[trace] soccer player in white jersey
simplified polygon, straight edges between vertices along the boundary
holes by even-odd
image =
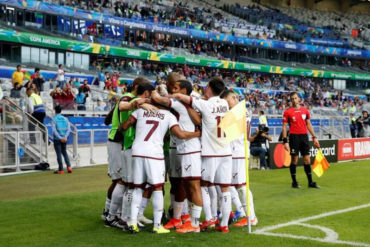
[[[203,209],[205,213],[205,220],[200,228],[204,230],[215,225],[215,223],[212,217],[210,202],[211,198],[207,188],[213,184],[221,186],[222,196],[222,220],[216,230],[227,233],[229,232],[228,225],[228,221],[231,210],[231,196],[229,188],[231,184],[232,172],[232,156],[230,144],[226,142],[226,138],[224,133],[218,126],[222,118],[229,109],[228,104],[225,100],[218,97],[225,89],[225,85],[221,78],[213,77],[209,82],[205,90],[205,96],[207,100],[196,98],[181,94],[174,94],[173,96],[184,103],[188,104],[197,109],[202,114],[202,130],[201,141],[202,149],[201,153],[202,157],[202,179],[201,183],[203,204]]]
[[[130,117],[123,125],[123,130],[136,123],[136,131],[135,140],[132,147],[133,169],[133,182],[135,187],[131,207],[131,216],[129,224],[129,232],[134,233],[140,232],[137,223],[137,217],[142,197],[143,190],[147,184],[153,187],[153,212],[154,220],[153,233],[166,233],[170,232],[161,225],[161,220],[164,204],[164,199],[162,190],[165,180],[165,166],[163,148],[163,139],[169,128],[175,136],[180,139],[195,138],[200,136],[200,131],[196,132],[190,132],[182,131],[179,126],[175,116],[167,110],[160,109],[157,111],[146,111],[142,109],[138,109],[132,113]]]
[[[239,227],[248,225],[247,212],[246,178],[245,155],[245,149],[244,134],[239,138],[230,143],[232,151],[232,185],[230,189],[232,200],[237,210],[240,214],[241,219],[233,225]],[[228,102],[230,109],[239,103],[237,97],[232,90],[226,90],[219,96]],[[254,210],[253,195],[249,189],[250,216],[251,220],[251,225],[257,225],[258,221]],[[248,138],[250,133],[251,119],[251,114],[247,113],[247,132]],[[249,145],[249,142],[246,144]]]
[[[191,203],[191,221],[186,221],[182,226],[181,211],[183,200],[179,202],[176,199],[174,210],[174,217],[165,225],[165,229],[180,228],[176,231],[181,233],[196,232],[200,231],[199,223],[202,207],[202,196],[200,184],[201,174],[201,147],[199,138],[195,138],[183,140],[176,138],[177,154],[179,156],[181,161],[180,166],[181,169],[180,174],[182,178],[183,186],[185,189],[187,198]],[[158,92],[154,91],[152,93],[152,100],[176,111],[178,118],[180,129],[185,131],[194,132],[196,127],[188,113],[189,106],[173,98],[161,97]],[[180,80],[176,82],[176,86],[173,92],[178,92],[185,95],[190,95],[192,91],[192,84],[186,80]],[[198,118],[197,123],[201,121],[200,115],[195,114]]]

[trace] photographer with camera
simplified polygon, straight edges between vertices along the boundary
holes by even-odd
[[[266,168],[267,161],[266,159],[266,155],[268,155],[268,150],[266,146],[266,141],[272,141],[272,139],[268,134],[269,128],[264,125],[259,125],[258,128],[255,133],[251,136],[250,141],[250,151],[251,155],[256,156],[258,156],[260,160],[260,169],[265,170]]]

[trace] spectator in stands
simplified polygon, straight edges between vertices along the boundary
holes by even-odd
[[[351,102],[350,105],[349,109],[349,113],[354,113],[352,114],[356,113],[356,107],[354,102]]]
[[[97,106],[93,109],[96,111],[103,111],[108,110],[110,109],[106,109],[103,105],[101,99],[98,99],[97,102]]]
[[[67,140],[70,133],[71,133],[70,126],[68,119],[61,114],[62,109],[60,105],[55,106],[55,117],[54,117],[52,126],[53,132],[54,148],[57,155],[57,159],[59,168],[57,172],[56,170],[54,173],[59,174],[64,174],[63,168],[62,155],[63,155],[67,168],[68,173],[72,173],[72,169],[70,161],[67,152],[66,148],[67,146]]]
[[[68,83],[66,83],[65,88],[63,90],[63,99],[62,103],[63,109],[74,109],[74,101],[76,97],[75,93],[74,93],[70,84]]]
[[[74,77],[71,78],[73,87],[77,89],[78,90],[81,85],[81,84],[78,78],[72,78]]]
[[[101,90],[104,89],[105,81],[105,76],[103,72],[103,68],[101,68],[98,73],[99,87]]]
[[[267,166],[267,162],[266,155],[268,156],[268,150],[266,144],[267,141],[272,141],[272,139],[268,134],[269,128],[264,125],[259,125],[258,128],[255,133],[251,136],[250,141],[250,151],[251,155],[256,156],[258,156],[260,160],[260,169],[265,170]]]
[[[85,111],[86,109],[86,99],[88,96],[83,92],[83,88],[81,86],[78,90],[78,94],[76,95],[75,102],[77,106],[77,110],[81,110]]]
[[[111,89],[111,82],[109,74],[109,72],[105,72],[105,82],[104,80],[105,87],[104,89],[108,91]]]
[[[114,92],[117,92],[118,84],[119,77],[119,73],[116,71],[112,73],[111,78],[111,87]]]
[[[61,64],[59,64],[58,67],[57,75],[57,79],[56,79],[60,88],[63,89],[64,89],[66,83],[65,80],[65,73],[63,69],[63,65]]]
[[[264,112],[262,109],[259,113],[259,125],[263,125],[267,127],[268,127],[268,123],[267,118],[264,114]]]
[[[13,86],[16,82],[17,83],[21,86],[23,85],[24,75],[24,74],[21,70],[21,65],[17,65],[16,67],[16,71],[13,72],[12,76],[12,80]]]
[[[20,85],[17,81],[15,84],[14,82],[14,86],[11,90],[10,95],[11,98],[21,98],[21,92],[22,86],[20,86]]]
[[[43,86],[44,82],[45,82],[40,73],[40,69],[39,68],[35,68],[35,71],[33,75],[31,75],[31,82],[36,85],[37,88],[39,92],[43,91]]]
[[[82,91],[86,96],[87,98],[89,94],[89,93],[91,90],[90,86],[88,84],[88,80],[85,79],[83,83],[84,84],[79,87],[83,90]]]
[[[356,124],[356,120],[353,113],[350,113],[349,121],[349,125],[351,134],[351,137],[354,138],[356,137],[356,131],[357,127]]]
[[[62,105],[63,99],[63,92],[61,88],[57,85],[54,90],[51,91],[50,95],[53,99],[53,106],[55,109],[55,106],[60,105]]]
[[[357,137],[370,137],[370,118],[367,111],[365,109],[362,113],[362,117],[361,115],[356,121],[357,125]]]

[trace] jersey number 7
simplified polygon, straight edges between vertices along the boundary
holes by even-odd
[[[144,140],[144,141],[148,141],[152,135],[159,125],[159,122],[157,121],[152,120],[148,120],[147,119],[146,124],[153,124],[153,126],[148,133]]]

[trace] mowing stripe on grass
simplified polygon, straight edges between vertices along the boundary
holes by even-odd
[[[341,244],[346,244],[356,246],[363,246],[370,247],[370,244],[366,243],[349,241],[344,241],[338,240],[338,235],[336,232],[329,228],[316,225],[305,224],[302,222],[305,222],[322,218],[338,214],[340,214],[369,207],[370,207],[370,203],[365,204],[348,208],[324,213],[291,221],[286,223],[279,224],[262,228],[257,230],[252,233],[257,234],[271,236],[284,237],[298,239],[314,240],[316,241]],[[326,238],[315,238],[303,236],[291,235],[293,234],[274,233],[268,232],[270,231],[289,226],[298,225],[306,227],[318,229],[326,233]]]

